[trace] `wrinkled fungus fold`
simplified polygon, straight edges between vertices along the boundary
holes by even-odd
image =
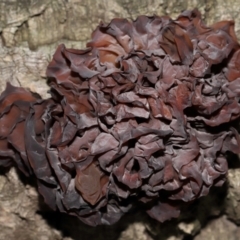
[[[91,40],[85,50],[67,49],[63,44],[59,46],[47,68],[47,75],[50,86],[51,99],[43,99],[25,89],[7,84],[6,90],[0,95],[0,166],[8,167],[14,164],[26,175],[34,175],[37,179],[38,189],[47,204],[53,209],[79,217],[85,223],[94,226],[101,224],[112,224],[118,221],[121,216],[139,203],[152,218],[162,222],[179,216],[181,206],[208,194],[211,187],[220,186],[224,183],[228,169],[226,156],[227,152],[240,153],[240,140],[236,129],[240,114],[240,47],[234,34],[234,21],[223,21],[206,27],[201,18],[199,10],[190,11],[184,11],[175,21],[166,16],[141,16],[132,22],[125,19],[114,19],[108,24],[101,23],[92,34]]]

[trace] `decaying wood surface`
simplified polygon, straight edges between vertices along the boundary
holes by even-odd
[[[48,88],[46,81],[45,69],[54,51],[59,43],[65,43],[66,47],[83,48],[90,37],[91,33],[100,21],[108,22],[115,17],[122,17],[134,20],[138,15],[169,15],[174,18],[183,10],[197,8],[201,11],[205,21],[209,24],[225,19],[234,19],[236,23],[235,28],[238,37],[240,40],[240,0],[131,0],[7,0],[0,0],[0,92],[4,90],[7,80],[16,86],[22,86],[39,93],[44,99],[48,97]],[[240,224],[240,208],[238,204],[240,200],[240,170],[236,168],[229,171],[229,183],[228,192],[226,192],[227,186],[220,190],[213,190],[210,196],[202,199],[190,210],[185,212],[179,220],[160,224],[141,213],[136,213],[125,216],[121,221],[113,226],[102,226],[94,228],[86,226],[74,218],[50,211],[44,204],[42,198],[38,195],[34,179],[28,179],[14,169],[0,173],[0,240],[32,240],[58,240],[84,239],[139,240],[183,240],[187,236],[191,236],[196,240],[210,239],[217,240],[225,239],[232,240],[239,239],[240,229],[235,223]]]

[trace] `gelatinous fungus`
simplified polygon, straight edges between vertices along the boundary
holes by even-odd
[[[92,35],[92,39],[85,50],[67,49],[62,44],[58,47],[47,69],[47,74],[51,90],[51,98],[43,100],[21,87],[13,87],[9,83],[0,98],[0,165],[6,167],[15,163],[20,170],[28,175],[34,174],[37,179],[39,191],[50,207],[77,216],[88,225],[113,224],[138,201],[147,205],[146,211],[152,217],[162,222],[179,215],[181,203],[192,201],[207,194],[212,186],[219,186],[223,184],[228,168],[226,152],[238,153],[240,144],[238,133],[234,127],[240,116],[240,47],[234,34],[234,21],[219,22],[209,27],[204,25],[197,10],[183,12],[176,20],[165,17],[153,17],[141,16],[132,22],[125,19],[114,19],[108,24],[100,24]]]

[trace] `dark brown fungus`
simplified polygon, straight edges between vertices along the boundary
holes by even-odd
[[[108,24],[100,24],[94,32],[86,50],[66,49],[64,45],[60,45],[47,69],[47,74],[50,84],[52,97],[46,100],[38,99],[28,91],[8,84],[0,99],[0,165],[6,167],[14,163],[26,174],[34,174],[38,181],[39,190],[49,207],[77,216],[87,224],[93,225],[114,223],[137,202],[146,203],[146,210],[149,215],[161,222],[179,215],[181,205],[185,202],[191,202],[199,197],[207,195],[211,186],[219,186],[223,184],[228,168],[225,152],[239,153],[240,145],[238,133],[233,126],[240,117],[240,48],[233,29],[234,25],[233,21],[223,21],[209,27],[205,26],[198,11],[184,11],[176,20],[165,17],[153,17],[141,16],[132,22],[125,19],[114,19]]]

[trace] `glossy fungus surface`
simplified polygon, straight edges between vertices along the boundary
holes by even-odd
[[[0,98],[0,165],[6,167],[14,163],[25,175],[34,175],[37,179],[39,191],[45,201],[52,209],[78,216],[81,220],[90,225],[113,224],[125,213],[138,203],[142,203],[149,215],[161,222],[179,216],[181,204],[192,201],[208,194],[209,190],[212,186],[221,186],[225,179],[228,168],[226,152],[238,153],[240,144],[236,125],[240,115],[240,48],[235,35],[233,21],[221,21],[209,27],[204,25],[197,10],[183,12],[176,20],[165,17],[153,17],[141,16],[132,22],[125,19],[114,19],[108,24],[100,24],[93,33],[86,50],[68,49],[62,44],[57,49],[47,69],[47,74],[51,90],[51,98],[43,100],[23,88],[13,87],[9,83]]]

